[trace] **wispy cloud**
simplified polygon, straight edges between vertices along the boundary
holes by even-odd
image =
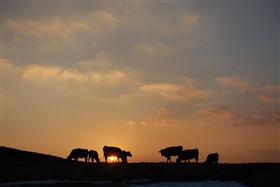
[[[267,84],[263,86],[261,90],[268,93],[280,93],[280,86],[275,84]]]
[[[184,87],[181,85],[165,83],[159,83],[157,84],[145,84],[140,87],[140,90],[147,91],[164,92],[177,92],[183,89]]]
[[[205,99],[210,97],[214,95],[214,92],[210,90],[202,89],[197,87],[196,82],[198,82],[194,79],[193,79],[185,77],[182,79],[185,80],[184,83],[179,84],[178,82],[177,84],[171,83],[162,83],[144,84],[140,86],[140,90],[160,95],[161,96],[165,99],[167,100],[179,102],[186,102],[190,101],[194,99]]]
[[[166,56],[171,55],[181,50],[179,47],[176,47],[169,45],[161,43],[139,43],[135,45],[135,50],[145,55],[152,56]]]
[[[84,72],[93,71],[105,71],[109,69],[113,69],[117,68],[116,66],[117,62],[118,62],[116,58],[114,58],[109,54],[105,52],[101,51],[99,53],[98,51],[93,59],[89,59],[81,60],[75,64],[75,68],[76,68]]]
[[[35,64],[23,65],[17,65],[10,62],[6,60],[5,65],[6,70],[10,72],[15,72],[17,69],[17,74],[14,73],[14,76],[22,77],[22,80],[32,82],[56,81],[64,82],[67,81],[73,81],[79,83],[85,83],[106,84],[115,84],[128,79],[128,75],[124,72],[120,70],[109,70],[100,72],[94,71],[83,72],[77,69],[73,69],[65,67],[60,66],[44,65]]]
[[[114,16],[110,12],[103,10],[98,10],[96,11],[91,11],[83,15],[79,18],[73,19],[62,18],[58,17],[41,19],[42,20],[30,19],[15,19],[9,18],[6,22],[6,27],[8,31],[14,33],[14,38],[18,41],[22,42],[24,36],[40,38],[41,37],[48,37],[48,39],[58,39],[56,38],[68,39],[76,33],[81,32],[91,32],[95,33],[98,32],[102,33],[108,31],[106,30],[111,30],[117,27],[120,20]]]
[[[280,104],[280,86],[275,84],[268,84],[264,85],[260,90],[262,93],[261,92],[259,97],[258,97],[260,102],[267,104]]]
[[[8,19],[6,24],[8,30],[17,32],[18,35],[27,35],[31,37],[45,37],[49,36],[56,37],[63,37],[65,38],[70,36],[74,33],[80,31],[92,31],[92,29],[90,25],[89,25],[85,22],[81,21],[71,22],[67,21],[57,18],[52,18],[54,19],[49,19],[40,21],[34,20],[22,20]]]
[[[192,13],[194,14],[185,15],[181,17],[180,18],[180,22],[184,23],[188,25],[190,25],[199,24],[199,23],[201,19],[201,14],[197,13]]]
[[[217,77],[214,79],[219,83],[227,87],[229,87],[239,89],[239,90],[244,92],[252,90],[253,88],[248,81],[245,80],[239,76],[235,76],[237,75],[233,76],[229,76]]]
[[[169,35],[177,36],[188,35],[193,33],[199,29],[201,25],[202,16],[200,13],[194,12],[196,13],[191,13],[184,15],[179,15],[177,19],[177,22],[166,30],[166,33]]]
[[[90,19],[92,19],[88,21],[91,22],[94,28],[100,28],[98,29],[109,28],[116,28],[120,22],[120,20],[111,13],[107,11],[103,10],[96,10],[98,11],[93,11],[89,12]]]
[[[271,96],[261,95],[260,97],[259,95],[259,99],[262,103],[275,104],[280,104],[280,98],[279,97],[275,97],[275,98]]]
[[[211,108],[212,107],[209,108],[201,108],[199,111],[199,121],[200,119],[202,124],[203,123],[215,124],[216,128],[218,126],[225,126],[229,125],[237,127],[251,126],[252,125],[257,126],[261,126],[278,125],[278,123],[280,119],[280,115],[279,111],[260,111],[249,114],[247,114],[244,112],[240,112],[225,108],[221,108],[217,107]]]

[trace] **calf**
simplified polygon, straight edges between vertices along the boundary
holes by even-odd
[[[167,162],[170,161],[171,163],[171,156],[178,156],[181,151],[182,153],[183,147],[181,146],[174,146],[172,147],[168,147],[164,149],[162,149],[159,151],[161,154],[163,156],[167,158]]]
[[[90,150],[88,154],[89,160],[90,162],[90,159],[93,163],[94,161],[95,160],[98,164],[100,160],[101,159],[99,159],[97,151],[93,150]]]
[[[122,163],[127,163],[127,157],[129,157],[127,156],[132,157],[132,154],[128,151],[121,151],[121,155]]]
[[[217,153],[212,153],[208,154],[207,158],[205,162],[205,163],[214,164],[218,164],[219,160],[219,154]]]

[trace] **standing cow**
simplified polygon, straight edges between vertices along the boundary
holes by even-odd
[[[98,152],[94,150],[90,150],[88,154],[89,160],[90,161],[91,159],[91,162],[94,162],[94,159],[98,164],[100,160],[98,156]]]
[[[107,162],[107,158],[111,156],[113,156],[117,157],[119,163],[119,158],[121,158],[121,154],[122,150],[120,148],[111,146],[104,146],[103,149],[104,157],[106,162]]]
[[[183,149],[183,146],[174,146],[172,147],[168,147],[164,149],[162,149],[159,151],[161,154],[163,156],[167,158],[167,164],[169,160],[171,163],[171,156],[178,156],[180,152],[181,153]]]
[[[219,154],[217,153],[212,153],[208,154],[207,158],[205,162],[205,163],[212,164],[218,164],[219,160]]]
[[[84,158],[86,163],[87,161],[88,155],[88,151],[87,149],[75,148],[77,149],[73,149],[67,159],[71,160],[73,159],[77,161],[79,158]]]
[[[121,155],[122,163],[127,163],[127,157],[132,157],[132,154],[128,151],[121,151]]]
[[[191,149],[189,150],[185,150],[179,153],[178,157],[176,161],[178,163],[180,163],[182,160],[186,162],[186,161],[190,162],[191,159],[195,159],[197,163],[199,155],[199,150],[197,149]]]

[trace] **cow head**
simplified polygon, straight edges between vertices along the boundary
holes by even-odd
[[[162,149],[158,152],[161,153],[162,156],[165,155],[165,150]]]
[[[131,152],[127,151],[122,151],[122,153],[121,153],[123,157],[132,157],[132,156]]]
[[[131,152],[127,151],[129,152],[126,152],[126,155],[130,157],[132,157],[132,156]]]

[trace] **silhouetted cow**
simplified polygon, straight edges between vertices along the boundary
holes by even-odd
[[[98,152],[94,150],[90,150],[88,154],[89,160],[90,162],[90,159],[93,163],[94,161],[95,159],[98,164],[100,160],[98,156]]]
[[[219,154],[217,153],[210,153],[212,154],[208,154],[207,158],[205,162],[205,163],[214,164],[218,164],[219,160]]]
[[[191,149],[189,150],[184,150],[181,152],[180,152],[176,161],[178,163],[180,163],[183,159],[186,163],[186,161],[190,162],[191,159],[195,159],[197,163],[199,155],[199,150],[197,149]]]
[[[171,163],[171,156],[178,156],[179,153],[182,152],[183,148],[182,146],[174,146],[172,147],[168,147],[164,149],[162,149],[159,151],[161,154],[163,156],[167,158],[167,162],[170,161]]]
[[[132,154],[128,151],[121,151],[121,155],[122,163],[127,163],[127,157],[129,157],[127,156],[132,157]]]
[[[121,158],[121,154],[122,150],[120,148],[116,147],[108,146],[104,146],[103,148],[104,158],[105,156],[105,160],[107,163],[107,158],[111,156],[113,156],[117,157],[119,163],[119,158]]]
[[[87,161],[88,155],[88,151],[87,149],[75,148],[77,149],[73,149],[67,159],[72,160],[72,159],[77,160],[80,158],[84,158],[86,163]]]

